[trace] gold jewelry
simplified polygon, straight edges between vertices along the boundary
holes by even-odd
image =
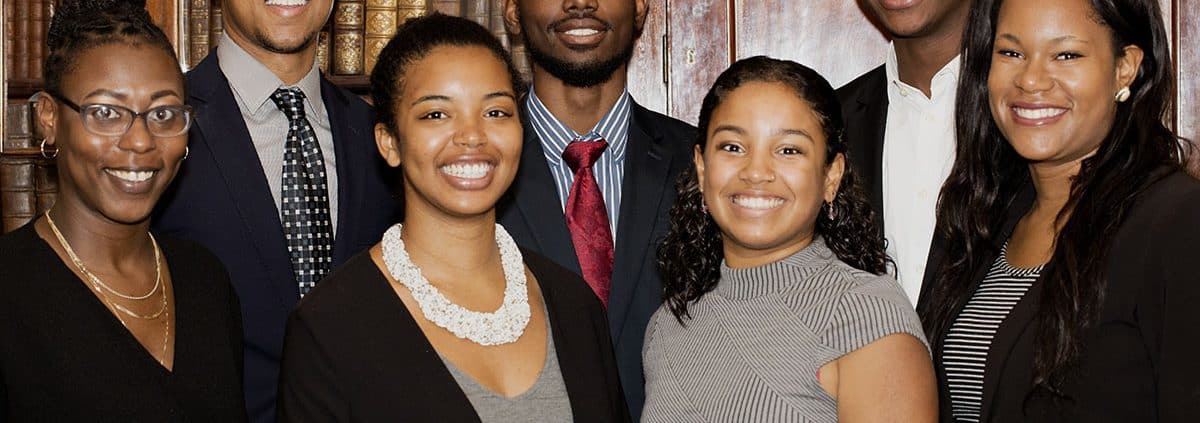
[[[163,315],[164,332],[162,352],[162,358],[165,359],[170,337],[170,316],[167,305],[168,301],[166,290],[161,282],[161,255],[157,243],[152,234],[149,234],[155,254],[156,280],[154,288],[140,299],[147,298],[161,287],[161,306],[158,311],[149,315],[140,315],[112,301],[100,286],[125,299],[137,299],[134,297],[125,295],[104,284],[96,275],[88,271],[59,230],[47,210],[44,214],[51,229],[57,239],[74,263],[88,278],[92,282],[92,286],[104,303],[129,316],[146,320],[153,320]],[[125,328],[129,328],[128,323],[118,314],[114,314]]]
[[[132,317],[147,320],[153,320],[161,316],[167,307],[167,301],[165,289],[162,290],[162,296],[161,306],[158,311],[147,315],[139,314],[109,299],[107,294],[101,288],[127,300],[141,300],[146,299],[159,290],[162,285],[161,276],[161,257],[155,238],[150,235],[155,255],[156,279],[155,285],[150,292],[141,296],[136,296],[124,294],[107,285],[96,275],[88,270],[81,260],[75,253],[73,249],[59,230],[47,211],[45,216],[49,225],[59,242],[77,267],[89,280],[94,288],[110,306],[119,311]]]

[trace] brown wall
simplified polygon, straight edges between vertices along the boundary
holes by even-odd
[[[695,123],[702,98],[712,81],[734,60],[761,54],[798,61],[819,70],[836,88],[882,63],[889,42],[870,22],[855,0],[649,0],[651,13],[630,69],[630,90],[641,105]],[[1200,116],[1200,46],[1200,0],[1161,0],[1165,23],[1171,27],[1179,78],[1177,117],[1179,135],[1200,140],[1200,123],[1193,122]]]

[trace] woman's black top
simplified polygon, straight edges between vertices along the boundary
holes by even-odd
[[[357,255],[319,283],[291,314],[286,332],[279,399],[281,422],[463,422],[480,421],[473,407],[393,288],[366,251]],[[606,313],[593,292],[580,277],[538,255],[522,250],[526,266],[536,276],[548,314],[562,374],[575,422],[620,422],[628,420],[610,339]]]
[[[195,244],[171,239],[158,239],[171,278],[175,306],[172,330],[175,337],[174,370],[168,371],[153,357],[35,231],[32,223],[0,238],[0,422],[237,422],[246,420],[242,390],[242,340],[239,304],[223,267],[212,254]]]
[[[1097,321],[1082,334],[1082,350],[1078,361],[1056,393],[1034,385],[1034,355],[1039,328],[1035,314],[1048,287],[1043,278],[1036,281],[997,328],[984,367],[980,422],[1200,422],[1200,268],[1196,265],[1200,252],[1200,182],[1179,170],[1165,168],[1155,172],[1117,229],[1105,261],[1103,301]],[[995,232],[994,248],[983,261],[990,264],[1019,220],[1033,205],[1033,191],[1029,188],[1010,202],[1007,222]],[[937,366],[943,422],[952,422],[949,382],[942,366]],[[943,362],[946,332],[933,336],[935,362]],[[977,287],[985,277],[986,266],[970,279],[961,281]],[[949,256],[960,253],[936,244]]]

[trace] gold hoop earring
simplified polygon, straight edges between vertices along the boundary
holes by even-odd
[[[1116,102],[1122,102],[1127,101],[1131,94],[1129,87],[1127,86],[1122,88],[1116,93],[1115,98]]]
[[[181,160],[182,161],[187,159],[190,153],[190,149],[189,146],[185,146],[185,153]]]
[[[57,146],[53,148],[53,152],[50,154],[47,153],[47,142],[50,138],[44,138],[40,144],[40,152],[41,156],[47,159],[56,159],[58,152]],[[53,146],[53,144],[50,145]]]

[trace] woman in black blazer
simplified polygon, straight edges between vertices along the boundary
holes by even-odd
[[[628,420],[614,360],[605,310],[583,279],[540,256],[517,248],[503,227],[496,224],[495,204],[515,178],[523,140],[518,110],[519,77],[502,45],[484,27],[465,19],[437,14],[408,20],[381,53],[372,77],[372,93],[379,120],[374,133],[381,155],[392,167],[401,167],[406,221],[387,230],[381,243],[356,256],[317,285],[292,314],[286,332],[281,379],[279,417],[284,422],[413,421],[445,422],[574,421],[612,422]]]
[[[957,160],[940,198],[937,267],[918,308],[934,346],[943,421],[1037,422],[1042,421],[1120,422],[1195,421],[1200,413],[1200,286],[1193,262],[1200,239],[1200,183],[1182,172],[1181,163],[1192,147],[1163,126],[1172,102],[1172,66],[1157,0],[978,0],[973,4],[966,32],[958,102],[959,118]]]

